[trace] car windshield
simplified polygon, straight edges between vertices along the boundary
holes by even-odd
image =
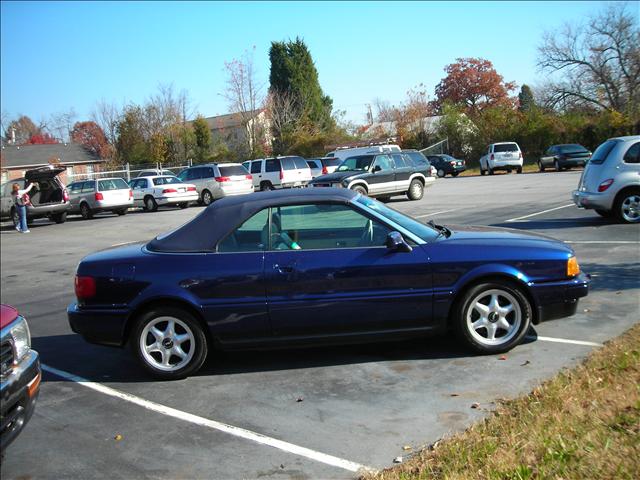
[[[98,190],[103,191],[123,189],[129,189],[128,184],[122,179],[109,179],[105,180],[98,180]]]
[[[388,207],[382,203],[369,197],[360,195],[356,200],[359,204],[379,214],[404,228],[425,241],[430,242],[439,236],[439,232],[428,225],[420,222],[397,211]]]
[[[167,177],[162,177],[154,178],[153,181],[154,185],[159,185],[176,184],[183,183],[180,179],[174,176],[165,176]]]
[[[368,171],[374,158],[374,155],[368,155],[362,156],[350,157],[346,159],[338,166],[337,171]]]
[[[586,148],[578,144],[572,144],[570,145],[565,145],[559,146],[559,149],[561,153],[582,153],[587,152]]]
[[[517,152],[518,148],[517,144],[513,143],[510,143],[506,144],[498,144],[494,145],[494,151],[495,153],[502,152]]]

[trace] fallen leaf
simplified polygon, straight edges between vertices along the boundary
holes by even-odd
[[[480,404],[478,403],[473,403],[471,406],[472,409],[478,409],[480,406]]]
[[[402,456],[397,456],[399,457],[395,457],[393,461],[395,463],[402,463]]]
[[[504,355],[503,355],[499,357],[498,360],[507,360],[507,357]]]
[[[405,451],[413,450],[412,449],[412,447],[410,445],[406,445],[401,448]]]
[[[531,362],[528,360],[527,360],[522,364],[519,366],[525,366],[530,364]]]
[[[590,312],[590,309],[586,308],[585,310],[584,308],[584,313],[586,313]]]
[[[460,395],[457,393],[453,393],[449,395],[452,397],[456,397]]]
[[[123,438],[124,437],[120,434],[116,434],[114,438],[114,440],[119,441],[121,441]]]

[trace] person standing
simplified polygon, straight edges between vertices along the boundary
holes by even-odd
[[[11,192],[16,209],[18,213],[19,221],[15,228],[22,233],[29,233],[30,231],[27,224],[27,207],[30,203],[28,193],[33,188],[34,184],[30,183],[28,187],[24,189],[20,189],[20,185],[17,183],[12,184],[12,192]]]

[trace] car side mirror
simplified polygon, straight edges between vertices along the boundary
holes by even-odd
[[[374,173],[382,170],[380,166],[381,165],[375,165],[373,168],[372,172]]]
[[[385,243],[386,247],[391,251],[407,253],[411,252],[413,250],[411,246],[405,241],[401,233],[393,231],[388,233]]]

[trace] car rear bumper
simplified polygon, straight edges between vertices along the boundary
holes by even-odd
[[[489,161],[488,167],[494,170],[513,169],[520,168],[524,165],[522,160],[507,160],[503,161]]]
[[[588,160],[588,158],[577,158],[575,159],[560,159],[558,162],[560,167],[563,168],[579,167],[580,166],[584,167],[586,164]]]
[[[241,187],[231,188],[224,189],[226,188],[220,188],[220,198],[231,196],[242,195],[248,194],[254,192],[254,188],[253,184],[252,184]]]
[[[97,344],[113,346],[122,346],[124,342],[124,335],[126,322],[129,312],[126,310],[105,310],[81,308],[75,303],[71,303],[67,309],[67,313],[70,326],[73,332],[80,334],[86,341]]]
[[[537,315],[534,323],[536,323],[570,316],[576,313],[579,298],[586,296],[589,289],[590,277],[581,272],[578,276],[568,280],[557,282],[546,282],[537,284],[535,283],[530,285],[530,290],[535,299],[537,308]]]
[[[125,208],[126,209],[133,207],[133,198],[125,202],[121,201],[97,201],[94,209],[99,211],[104,210],[116,210]]]
[[[36,351],[32,350],[21,361],[1,382],[1,393],[0,450],[4,451],[7,446],[14,441],[30,419],[34,411],[39,391],[41,376],[39,357]]]
[[[40,206],[27,206],[27,218],[39,218],[54,215],[60,214],[69,211],[70,207],[69,201],[64,203],[47,204]]]
[[[575,204],[580,208],[606,210],[611,210],[612,208],[614,196],[609,194],[608,192],[596,193],[576,190],[572,192],[572,198]]]
[[[199,200],[199,196],[196,191],[193,194],[181,196],[175,196],[159,197],[155,199],[158,205],[172,205],[187,202],[194,202]]]

